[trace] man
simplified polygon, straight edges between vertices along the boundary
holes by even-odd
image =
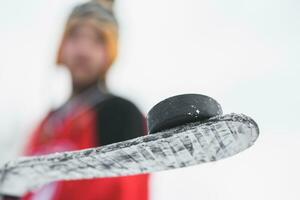
[[[70,72],[72,79],[72,84],[73,88],[71,97],[65,104],[56,110],[49,113],[34,133],[25,151],[25,155],[31,156],[63,151],[69,151],[105,145],[137,137],[145,134],[146,127],[144,118],[136,106],[127,100],[109,93],[106,87],[106,74],[116,58],[117,53],[118,25],[112,9],[113,2],[108,0],[101,0],[85,3],[76,7],[71,14],[67,22],[65,32],[58,53],[57,64],[65,66]],[[75,199],[96,200],[144,200],[148,199],[148,175],[135,176],[87,180],[55,182],[28,194],[22,198],[26,200],[32,199],[45,200],[71,200]]]

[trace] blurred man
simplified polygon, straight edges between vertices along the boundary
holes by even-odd
[[[109,93],[106,87],[106,74],[116,58],[117,53],[118,25],[112,9],[113,3],[111,0],[100,0],[89,2],[76,7],[71,14],[67,22],[66,27],[58,53],[57,64],[65,66],[71,73],[73,90],[70,99],[62,106],[56,110],[49,113],[36,130],[26,148],[25,155],[29,156],[46,154],[56,152],[77,150],[105,145],[141,136],[145,133],[146,128],[144,118],[141,113],[133,103]],[[148,199],[148,175],[137,176],[71,181],[56,182],[48,185],[38,190],[28,194],[22,199],[29,200],[72,200],[76,199],[95,200],[144,200]]]

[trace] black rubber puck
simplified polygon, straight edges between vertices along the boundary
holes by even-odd
[[[214,116],[218,115],[222,115],[222,109],[220,105],[217,101],[210,97],[204,95],[198,94],[185,94],[171,97],[162,101],[154,106],[149,112],[147,117],[148,125],[148,131],[150,134],[182,125],[188,123],[198,121],[206,120]]]

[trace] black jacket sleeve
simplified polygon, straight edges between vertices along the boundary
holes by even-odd
[[[22,198],[18,197],[8,196],[3,196],[2,199],[5,200],[19,200]],[[0,195],[0,200],[1,198],[1,193]]]
[[[106,100],[99,105],[97,111],[97,128],[98,146],[106,145],[130,139],[145,135],[146,131],[146,128],[144,116],[142,114],[134,104],[122,98],[118,97],[111,97]]]

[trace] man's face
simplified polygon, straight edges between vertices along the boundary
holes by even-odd
[[[104,72],[107,61],[107,54],[104,42],[103,36],[93,27],[89,25],[79,25],[70,31],[63,45],[63,52],[62,52],[64,63],[70,71],[73,83],[77,87],[83,88],[98,81],[100,75]]]

